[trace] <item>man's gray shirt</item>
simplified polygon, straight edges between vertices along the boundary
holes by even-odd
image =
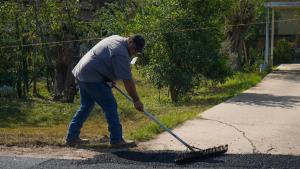
[[[83,56],[79,62],[72,71],[73,74],[77,80],[84,82],[104,82],[105,78],[104,77],[108,78],[113,81],[118,80],[128,80],[132,79],[131,71],[130,66],[130,61],[127,42],[127,38],[122,37],[117,35],[113,35],[104,39],[98,43],[88,52]]]

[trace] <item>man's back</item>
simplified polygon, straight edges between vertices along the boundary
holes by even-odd
[[[77,80],[85,82],[104,82],[106,77],[111,80],[126,80],[131,79],[130,62],[127,43],[127,38],[122,37],[117,35],[113,35],[104,39],[98,43],[88,52],[83,56],[72,72]]]

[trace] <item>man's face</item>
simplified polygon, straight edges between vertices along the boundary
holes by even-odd
[[[132,39],[129,38],[128,43],[128,48],[130,56],[132,56],[138,53],[137,52],[136,46]]]

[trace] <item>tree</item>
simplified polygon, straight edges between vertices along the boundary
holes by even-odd
[[[94,21],[94,15],[97,10],[103,6],[106,0],[94,0],[91,2],[87,0],[77,1],[72,1],[64,0],[55,4],[56,8],[51,10],[53,14],[53,11],[57,11],[60,15],[55,15],[57,21],[55,27],[52,27],[52,32],[50,36],[57,41],[68,41],[60,45],[52,48],[51,52],[55,57],[55,70],[54,100],[61,100],[65,102],[73,102],[76,91],[75,80],[71,72],[80,58],[88,49],[91,45],[95,43],[94,41],[79,41],[67,42],[76,39],[93,37],[102,37],[102,32],[98,33],[101,28],[101,22],[100,24]],[[54,3],[50,1],[49,3]],[[89,22],[93,24],[87,23]]]
[[[9,55],[14,55],[16,51],[22,54],[18,59],[22,64],[14,61],[15,66],[22,65],[14,73],[14,77],[19,77],[16,73],[25,70],[30,70],[28,74],[31,78],[28,82],[35,84],[38,76],[46,77],[49,91],[54,94],[54,99],[63,101],[72,102],[76,91],[73,77],[71,71],[81,56],[93,45],[99,41],[79,41],[78,39],[107,36],[116,33],[126,36],[135,33],[143,34],[147,40],[146,56],[140,59],[141,70],[158,88],[167,87],[171,94],[172,101],[176,102],[180,100],[180,96],[185,95],[202,81],[208,79],[222,81],[230,72],[227,66],[226,56],[220,51],[221,43],[225,38],[223,30],[225,17],[233,0],[209,0],[195,1],[173,0],[135,0],[121,1],[103,0],[99,1],[93,0],[70,0],[56,1],[44,0],[14,2],[16,6],[23,4],[24,9],[20,11],[18,20],[21,25],[13,30],[14,34],[8,35],[0,33],[2,37],[14,39],[17,47],[12,50],[3,50],[2,54],[9,51]],[[2,13],[13,11],[14,15],[19,13],[13,8],[0,8]],[[24,73],[24,84],[28,83],[26,77]],[[42,43],[35,45],[25,45],[31,43]],[[7,15],[8,20],[16,20]],[[14,33],[19,29],[19,37]],[[90,5],[94,1],[98,5]],[[1,42],[2,46],[6,44]]]
[[[3,61],[1,67],[2,71],[0,73],[0,84],[6,84],[4,85],[14,86],[17,90],[17,96],[20,98],[26,97],[29,89],[29,74],[28,55],[29,51],[25,48],[24,48],[23,44],[27,43],[28,31],[28,26],[24,23],[26,23],[26,17],[29,12],[25,8],[24,4],[20,3],[19,0],[14,1],[16,2],[9,2],[7,1],[1,2],[0,12],[3,19],[0,21],[4,24],[1,24],[2,28],[1,35],[3,41],[1,41],[1,45],[8,45],[17,44],[17,46],[10,47],[1,49],[1,60]]]
[[[256,45],[258,37],[260,33],[258,32],[265,26],[262,24],[250,24],[254,22],[254,21],[259,22],[259,21],[263,22],[264,20],[263,15],[264,17],[264,8],[263,6],[264,0],[253,1],[251,0],[241,0],[235,2],[231,9],[233,11],[228,17],[228,26],[227,33],[229,40],[231,43],[231,51],[237,55],[237,58],[235,59],[233,67],[237,70],[241,70],[244,65],[252,64],[254,57],[249,54],[250,48],[254,46],[253,41]]]
[[[225,13],[230,1],[219,0],[211,1],[210,0],[198,1],[168,0],[143,0],[136,3],[127,1],[121,10],[118,3],[111,4],[102,10],[101,16],[105,29],[111,32],[127,35],[134,33],[139,33],[144,35],[147,41],[146,56],[139,59],[139,64],[143,66],[142,70],[150,82],[154,83],[159,88],[168,87],[171,94],[171,98],[173,102],[179,101],[179,97],[185,95],[196,86],[205,78],[220,80],[224,79],[230,72],[226,65],[226,58],[221,56],[219,49],[223,38],[222,23],[226,17],[220,17]],[[134,8],[129,5],[133,3]],[[206,27],[211,29],[201,29]]]
[[[75,86],[75,81],[71,71],[79,59],[86,51],[87,47],[81,46],[90,46],[96,43],[96,41],[81,41],[77,39],[103,36],[99,32],[101,24],[93,21],[95,12],[103,5],[106,0],[69,0],[57,1],[47,0],[43,1],[37,0],[28,0],[24,1],[16,0],[14,2],[8,1],[1,1],[0,11],[1,17],[1,30],[0,34],[1,38],[0,44],[5,47],[0,49],[0,60],[8,64],[2,64],[0,68],[0,84],[9,84],[17,89],[19,97],[26,96],[30,85],[33,84],[33,94],[38,95],[36,85],[37,81],[40,77],[47,80],[47,87],[49,92],[53,95],[55,100],[59,100],[63,101],[72,102],[76,93]],[[6,68],[10,66],[10,70]]]
[[[207,78],[221,81],[230,73],[229,69],[226,65],[226,58],[222,57],[219,51],[223,36],[221,29],[222,27],[220,13],[225,12],[227,2],[221,0],[217,1],[185,1],[170,0],[166,1],[149,1],[145,6],[144,10],[137,15],[131,29],[136,28],[136,32],[142,32],[146,35],[148,42],[147,48],[148,64],[144,69],[149,78],[158,88],[163,87],[168,87],[170,92],[172,101],[175,102],[179,101],[180,96],[186,95],[192,89],[196,86],[203,80]]]

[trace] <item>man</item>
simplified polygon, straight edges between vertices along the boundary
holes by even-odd
[[[88,141],[79,138],[80,130],[83,124],[92,110],[95,102],[101,106],[104,112],[108,125],[108,129],[110,133],[110,144],[113,146],[126,146],[134,144],[132,143],[128,143],[124,141],[122,134],[122,126],[121,126],[117,110],[117,104],[112,92],[112,90],[107,83],[109,81],[114,82],[118,80],[122,80],[126,90],[133,100],[135,108],[139,111],[143,111],[143,105],[137,93],[134,81],[133,82],[130,66],[130,58],[139,52],[143,51],[145,44],[144,38],[140,35],[134,35],[127,38],[116,35],[113,35],[102,40],[83,56],[72,72],[76,79],[79,86],[80,96],[80,106],[69,125],[69,127],[66,142],[69,146],[74,146]]]

